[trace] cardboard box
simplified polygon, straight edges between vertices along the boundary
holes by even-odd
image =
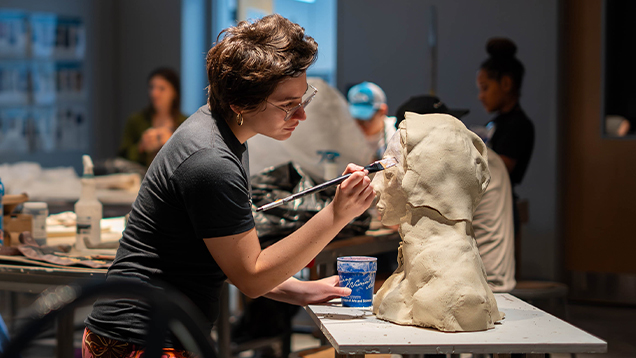
[[[28,214],[13,214],[11,215],[7,215],[3,217],[4,243],[5,246],[16,246],[20,245],[19,238],[20,233],[25,231],[32,232],[32,215]]]

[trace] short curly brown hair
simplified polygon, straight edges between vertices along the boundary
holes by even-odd
[[[208,104],[213,114],[218,115],[227,120],[232,116],[231,104],[249,111],[257,109],[273,92],[278,84],[286,78],[300,76],[317,58],[317,43],[312,37],[305,35],[304,28],[275,13],[254,22],[241,21],[234,27],[227,28],[220,33],[215,46],[210,49],[207,55],[208,93]]]

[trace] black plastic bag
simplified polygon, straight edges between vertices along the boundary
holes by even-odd
[[[306,173],[297,165],[291,162],[275,167],[269,168],[251,177],[253,210],[257,233],[262,246],[266,246],[290,234],[301,226],[332,201],[336,192],[337,186],[330,187],[320,192],[311,194],[266,211],[256,212],[256,208],[322,183],[325,179],[312,177]],[[336,239],[362,235],[368,230],[371,220],[371,215],[366,212],[351,222],[337,235]]]

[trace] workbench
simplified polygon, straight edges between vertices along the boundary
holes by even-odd
[[[512,353],[531,354],[566,353],[602,353],[607,351],[607,343],[596,337],[509,294],[495,294],[499,310],[505,313],[505,319],[490,330],[474,332],[442,332],[435,329],[399,325],[378,319],[369,308],[357,308],[343,307],[337,299],[327,304],[305,306],[306,310],[339,356],[360,357],[370,353],[411,354],[457,354],[462,353],[485,354],[508,354]]]
[[[38,294],[50,287],[72,284],[84,284],[104,281],[107,269],[95,269],[75,267],[66,268],[37,266],[5,261],[0,264],[0,289],[18,293],[31,293]],[[325,247],[315,260],[315,268],[321,268],[319,273],[321,277],[334,274],[336,258],[340,256],[355,255],[372,255],[398,249],[400,239],[398,234],[392,230],[374,235],[364,235],[334,241]],[[230,333],[230,308],[228,287],[226,283],[220,297],[220,315],[216,323],[219,358],[230,358],[236,350],[243,348],[232,346]],[[73,356],[73,315],[67,315],[60,320],[56,334],[57,338],[57,357],[63,357]],[[58,238],[51,240],[51,244],[72,243],[74,238]]]

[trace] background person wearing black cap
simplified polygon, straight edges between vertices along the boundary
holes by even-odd
[[[501,158],[492,148],[488,148],[488,163],[491,176],[490,182],[474,214],[472,223],[478,248],[487,274],[487,280],[493,292],[509,292],[516,286],[515,275],[513,205],[512,188],[504,162]],[[420,114],[441,113],[450,114],[457,118],[467,114],[469,110],[451,110],[435,96],[421,95],[412,97],[399,107],[396,115],[398,124],[403,120],[406,112],[412,112]]]
[[[398,127],[400,122],[405,119],[405,112],[409,111],[420,114],[441,113],[449,114],[457,118],[460,118],[469,113],[469,109],[449,109],[438,97],[430,95],[418,95],[410,98],[405,102],[399,106],[396,115],[396,128]]]
[[[381,159],[386,149],[386,144],[391,137],[396,131],[395,122],[397,118],[387,116],[388,110],[385,93],[379,86],[374,83],[365,81],[351,87],[348,92],[347,96],[349,104],[349,111],[351,115],[355,120],[367,140],[369,146],[373,148],[375,155],[372,161]]]

